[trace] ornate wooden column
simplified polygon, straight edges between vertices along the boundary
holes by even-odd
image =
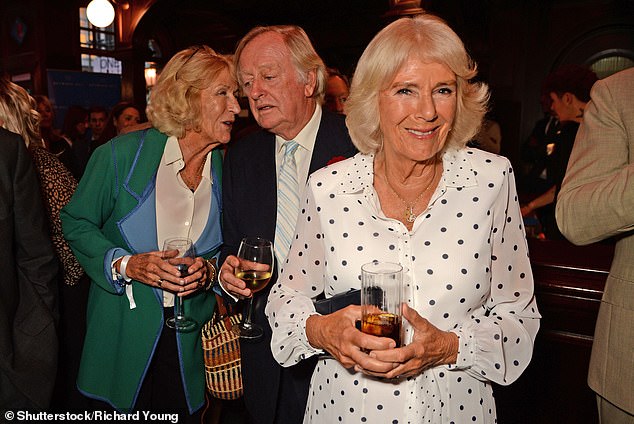
[[[389,9],[384,16],[392,19],[396,19],[401,17],[410,16],[416,15],[425,12],[420,6],[421,4],[421,0],[389,0]]]
[[[117,31],[118,43],[117,54],[119,58],[123,63],[123,69],[121,87],[122,91],[121,98],[126,100],[130,100],[142,107],[145,105],[145,92],[144,65],[147,55],[147,46],[139,46],[134,44],[134,34],[139,21],[157,0],[137,0],[133,2],[129,1],[118,0],[115,4],[116,10]]]

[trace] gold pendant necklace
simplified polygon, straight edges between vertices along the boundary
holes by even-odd
[[[185,175],[182,171],[181,173],[181,177],[183,181],[190,190],[194,191],[197,187],[199,181],[199,177],[202,177],[202,171],[206,162],[207,158],[207,156],[206,155],[203,159],[201,164],[196,171],[191,182],[186,177],[185,179]]]
[[[387,162],[384,162],[384,173],[383,177],[389,188],[400,201],[404,203],[406,207],[404,216],[405,220],[409,223],[413,223],[416,219],[418,215],[414,213],[414,207],[431,186],[435,179],[437,167],[436,163],[434,163],[434,171],[433,175],[431,179],[427,185],[415,199],[410,203],[404,200],[396,191],[392,186],[387,177]]]
[[[407,210],[406,211],[405,216],[407,221],[411,223],[413,223],[417,217],[417,216],[413,211],[413,205],[409,205],[409,209]]]

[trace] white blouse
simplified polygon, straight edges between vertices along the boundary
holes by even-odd
[[[171,135],[167,141],[157,173],[156,182],[156,200],[157,244],[161,250],[166,239],[174,237],[184,237],[196,241],[205,229],[211,208],[213,180],[211,176],[211,169],[212,153],[209,152],[203,168],[201,180],[194,193],[190,190],[182,179],[180,172],[185,166],[185,162],[177,138]],[[174,305],[175,295],[171,292],[163,290],[163,305],[168,308]]]
[[[384,216],[373,183],[373,156],[361,154],[317,171],[310,177],[289,258],[269,296],[266,311],[273,333],[271,346],[274,357],[283,366],[291,366],[303,359],[323,352],[310,346],[305,333],[306,318],[316,313],[311,299],[324,291],[326,298],[360,286],[360,266],[374,260],[398,262],[407,270],[404,295],[409,305],[441,330],[455,332],[459,338],[459,353],[456,365],[434,367],[415,377],[398,380],[379,380],[343,367],[334,359],[320,360],[313,374],[304,423],[494,423],[496,418],[491,382],[506,385],[517,379],[530,361],[540,318],[533,294],[533,282],[524,230],[511,166],[507,159],[475,149],[447,150],[443,155],[443,175],[426,211],[417,216],[411,232],[399,221]],[[404,321],[404,343],[411,342],[413,328]]]

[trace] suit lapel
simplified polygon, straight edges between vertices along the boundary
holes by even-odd
[[[262,148],[259,153],[258,157],[263,159],[257,159],[260,166],[255,177],[264,181],[261,187],[266,187],[266,194],[264,197],[265,204],[261,208],[267,234],[263,236],[274,241],[277,213],[277,176],[275,154],[275,135],[265,131],[265,136],[261,143],[257,144]]]
[[[157,171],[168,137],[153,128],[140,133],[139,147],[135,155],[131,169],[124,182],[125,189],[138,200],[146,195],[145,191],[153,189],[153,184],[149,184],[153,179]]]
[[[275,135],[262,129],[254,139],[249,140],[248,153],[240,155],[249,162],[239,163],[239,169],[233,168],[232,172],[236,173],[236,180],[245,187],[235,187],[234,190],[238,190],[242,193],[235,193],[237,199],[242,199],[242,202],[247,204],[235,206],[251,209],[243,211],[242,216],[253,221],[245,226],[244,230],[257,231],[257,234],[247,234],[261,236],[273,241],[275,232],[277,205],[277,177],[275,161]]]
[[[119,220],[117,224],[122,236],[130,247],[136,252],[143,252],[157,250],[156,239],[155,186],[155,176],[168,138],[153,128],[139,133],[139,143],[130,169],[125,177],[123,188],[136,200],[136,204],[132,204],[128,213]]]
[[[317,134],[309,169],[309,175],[315,171],[327,165],[328,162],[335,157],[340,156],[347,158],[353,156],[356,152],[345,129],[345,123],[337,121],[341,118],[326,110],[322,110],[322,116]]]
[[[326,115],[325,111],[322,111],[322,115],[314,146],[309,169],[309,175],[324,166],[330,158],[329,155],[331,155],[333,151],[331,145],[333,137],[331,137],[329,125],[326,121]]]

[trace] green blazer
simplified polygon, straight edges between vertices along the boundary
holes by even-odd
[[[154,129],[127,134],[116,138],[94,151],[86,171],[71,200],[61,213],[64,235],[79,261],[92,281],[88,302],[87,330],[78,378],[78,387],[86,396],[105,401],[120,411],[132,411],[164,324],[162,291],[133,280],[131,285],[136,306],[133,310],[125,293],[125,284],[112,278],[111,264],[113,259],[120,256],[158,250],[156,229],[155,188],[156,175],[168,136]],[[189,333],[173,332],[178,337],[179,359],[190,413],[204,405],[205,379],[200,330]],[[207,258],[217,255],[222,240],[220,224],[221,202],[220,189],[221,151],[217,148],[212,154],[213,189],[211,210],[205,230],[195,244],[197,255]],[[211,318],[215,300],[213,293],[199,292],[184,299],[185,313],[192,317],[201,325]]]

